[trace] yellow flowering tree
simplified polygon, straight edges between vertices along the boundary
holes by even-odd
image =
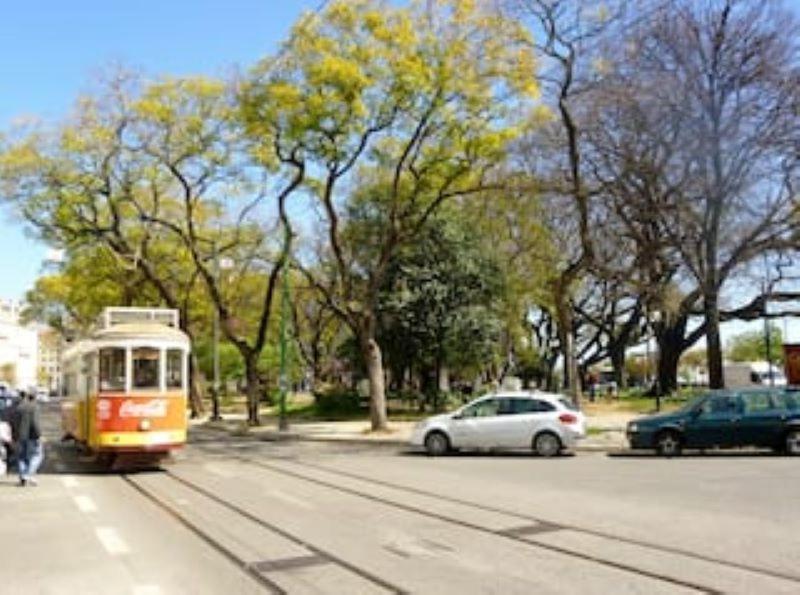
[[[372,428],[378,431],[387,425],[382,355],[376,339],[376,303],[387,265],[398,249],[412,242],[445,202],[456,203],[503,184],[490,174],[505,156],[507,146],[534,118],[534,54],[528,33],[513,20],[506,19],[484,8],[483,3],[461,0],[418,1],[405,8],[376,0],[338,0],[319,15],[308,15],[298,22],[280,54],[259,64],[250,74],[241,91],[241,112],[248,134],[259,144],[258,152],[267,164],[293,159],[306,165],[305,189],[312,194],[324,229],[317,262],[301,262],[308,279],[322,292],[329,306],[354,332],[369,376]]]

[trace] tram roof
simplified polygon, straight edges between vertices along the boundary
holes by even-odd
[[[116,343],[122,344],[143,341],[155,346],[164,344],[173,345],[177,344],[189,348],[189,338],[182,330],[162,324],[150,322],[138,322],[136,323],[118,324],[109,328],[97,330],[89,336],[69,346],[65,351],[64,355],[65,359],[92,351],[98,348],[112,346]]]
[[[138,322],[136,323],[118,324],[109,328],[96,331],[92,336],[92,340],[120,340],[142,338],[152,338],[163,339],[169,341],[188,341],[187,335],[179,329],[159,323]]]

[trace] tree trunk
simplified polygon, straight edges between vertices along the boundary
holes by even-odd
[[[369,335],[361,339],[361,346],[362,356],[367,369],[369,383],[371,427],[373,431],[386,430],[388,426],[385,391],[384,372],[380,347],[374,337]]]
[[[685,318],[670,326],[662,325],[656,332],[656,338],[658,347],[657,364],[657,383],[656,392],[662,395],[671,393],[676,391],[678,387],[678,369],[680,358],[685,349],[684,342],[684,334],[687,320]]]
[[[450,393],[450,378],[449,371],[448,367],[444,365],[440,365],[438,372],[438,388],[439,392],[444,393]]]
[[[712,389],[724,388],[724,380],[722,354],[722,349],[719,324],[720,324],[718,298],[716,291],[708,291],[704,297],[704,314],[706,330],[707,352],[707,360],[709,375],[709,387]]]
[[[248,418],[247,420],[249,425],[256,426],[260,425],[259,408],[260,386],[257,363],[258,359],[256,355],[251,353],[244,357],[246,380],[247,384],[246,389]]]
[[[565,296],[559,292],[556,296],[557,322],[559,341],[561,345],[564,362],[564,387],[577,403],[581,401],[581,392],[578,365],[574,338],[573,319],[571,308]]]
[[[614,380],[616,382],[618,389],[627,388],[628,380],[625,367],[625,362],[626,350],[624,344],[610,349],[609,354],[613,370]]]
[[[201,374],[196,355],[192,350],[189,359],[189,402],[192,419],[196,418],[203,414],[205,410],[202,399],[202,392],[200,378]]]

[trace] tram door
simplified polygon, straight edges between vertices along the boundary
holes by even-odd
[[[81,386],[83,415],[83,436],[88,447],[92,438],[91,433],[93,412],[91,407],[92,401],[94,371],[94,358],[93,354],[88,354],[83,358],[82,365],[82,372],[83,388]]]

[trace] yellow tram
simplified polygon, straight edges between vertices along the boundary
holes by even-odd
[[[92,452],[118,463],[124,458],[149,462],[159,459],[185,443],[187,423],[187,402],[189,338],[180,330],[178,312],[174,310],[142,308],[108,308],[103,311],[98,328],[85,339],[78,341],[65,350],[62,366],[66,398],[62,406],[62,421],[65,434],[86,446]]]

